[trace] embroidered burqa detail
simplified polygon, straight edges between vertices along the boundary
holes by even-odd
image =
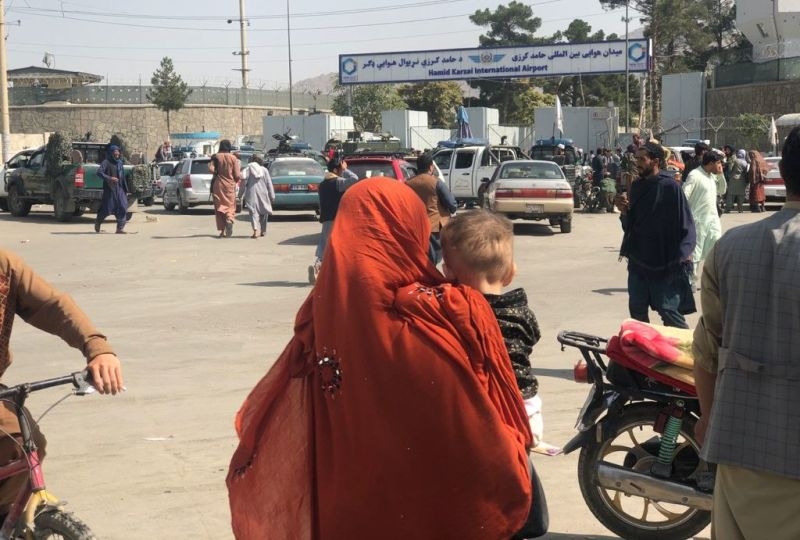
[[[417,194],[396,181],[380,178],[361,181],[344,193],[318,281],[296,317],[294,338],[246,400],[235,419],[240,443],[234,454],[227,479],[234,532],[239,539],[346,539],[363,538],[435,540],[454,537],[463,540],[508,539],[522,527],[530,508],[531,489],[527,453],[531,440],[528,421],[499,328],[486,299],[473,289],[447,284],[428,258],[429,220]]]

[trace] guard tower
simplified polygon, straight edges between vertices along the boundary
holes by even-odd
[[[736,6],[737,12],[736,25],[753,45],[753,62],[760,63],[787,58],[800,57],[800,2],[796,0],[736,0]]]

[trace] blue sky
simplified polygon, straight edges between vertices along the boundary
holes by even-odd
[[[106,77],[111,84],[136,84],[140,79],[147,85],[162,56],[171,56],[179,73],[191,84],[241,85],[241,57],[231,54],[240,49],[239,0],[133,0],[102,3],[89,0],[6,0],[7,52],[9,69],[41,65],[45,52],[53,54],[56,68],[94,73]],[[292,73],[294,82],[337,70],[338,54],[468,47],[476,47],[482,30],[470,22],[467,16],[478,9],[496,9],[500,2],[481,0],[345,0],[328,3],[315,0],[289,0],[292,56]],[[288,87],[288,60],[286,3],[245,0],[245,16],[250,22],[247,33],[251,87],[271,89]],[[540,36],[564,29],[575,17],[585,19],[593,28],[624,35],[624,10],[605,11],[597,0],[534,0],[527,3],[543,21]],[[631,11],[631,29],[640,27],[636,12]]]

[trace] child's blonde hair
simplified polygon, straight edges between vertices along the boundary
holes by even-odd
[[[504,216],[484,210],[471,210],[456,215],[445,225],[440,234],[445,263],[456,272],[461,270],[484,275],[490,281],[502,281],[513,272],[513,224]]]

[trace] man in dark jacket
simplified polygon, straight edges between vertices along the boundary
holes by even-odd
[[[417,170],[419,174],[407,181],[406,185],[412,188],[422,200],[426,207],[431,227],[429,257],[434,264],[438,264],[442,258],[442,251],[440,237],[440,232],[443,226],[448,222],[450,215],[457,211],[457,203],[446,184],[434,175],[433,159],[430,153],[424,153],[417,158]]]
[[[127,221],[127,194],[129,190],[125,176],[123,160],[119,146],[111,145],[108,149],[108,156],[101,164],[97,174],[103,181],[103,193],[100,207],[98,211],[94,226],[95,232],[99,233],[102,222],[109,215],[115,215],[117,223],[116,234],[126,234],[124,228]]]
[[[675,182],[670,172],[660,170],[664,160],[664,152],[661,146],[655,143],[646,143],[637,153],[637,164],[642,177],[631,185],[629,198],[623,195],[617,198],[617,205],[621,213],[621,222],[624,232],[620,255],[628,260],[629,313],[632,318],[649,323],[648,309],[652,308],[659,313],[665,326],[688,328],[683,313],[690,312],[682,309],[681,302],[685,294],[689,291],[688,276],[691,269],[691,260],[696,240],[696,231],[687,200],[680,185]]]

